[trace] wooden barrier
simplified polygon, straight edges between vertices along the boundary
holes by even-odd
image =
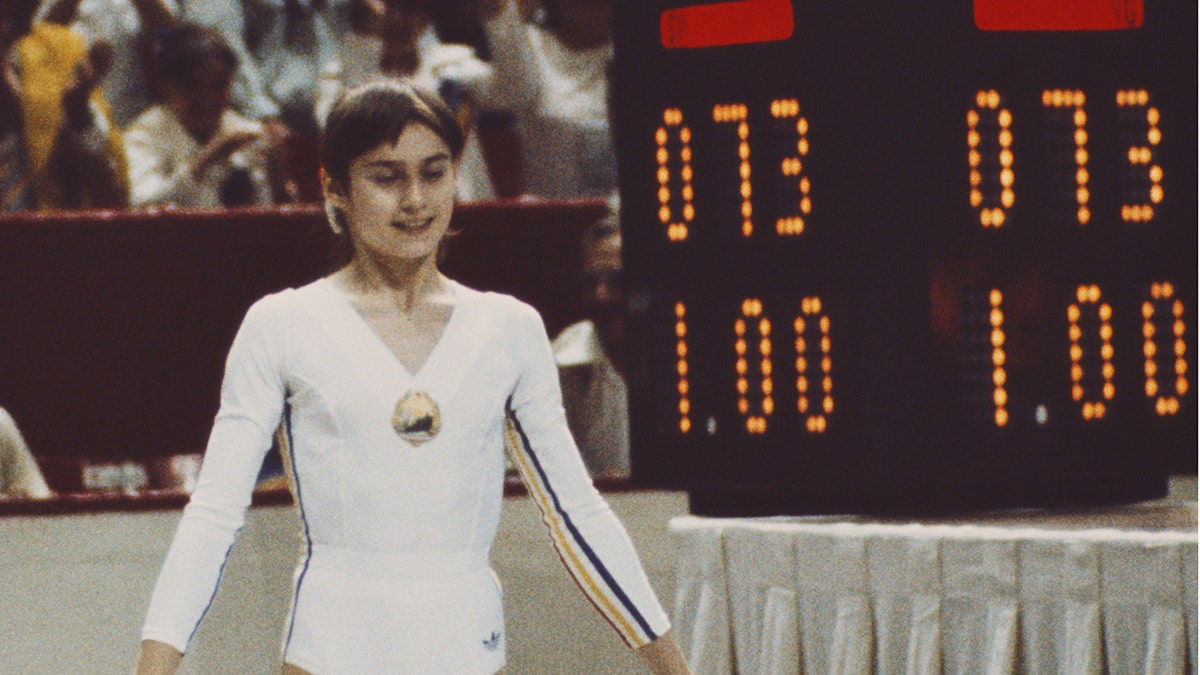
[[[35,453],[50,464],[82,458],[141,459],[202,451],[216,408],[225,355],[247,306],[264,294],[310,281],[330,271],[330,237],[321,208],[314,205],[268,209],[22,214],[0,218],[0,404],[10,410]],[[505,200],[462,204],[455,215],[456,230],[443,269],[467,286],[511,293],[540,309],[552,334],[580,315],[575,283],[579,266],[579,237],[584,227],[604,214],[604,201]],[[52,488],[69,491],[79,486],[52,482]]]

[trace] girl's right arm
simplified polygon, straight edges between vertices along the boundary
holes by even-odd
[[[256,303],[247,314],[229,352],[222,389],[220,407],[208,443],[197,484],[181,518],[153,592],[141,636],[142,645],[138,672],[172,672],[180,654],[185,652],[211,606],[235,540],[245,521],[256,479],[281,418],[285,395],[282,372],[288,319],[284,292]]]

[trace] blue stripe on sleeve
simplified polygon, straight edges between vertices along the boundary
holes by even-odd
[[[509,416],[522,440],[526,452],[532,461],[553,501],[555,508],[577,544],[622,604],[652,641],[658,637],[644,618],[573,524],[569,516],[562,508],[558,497],[533,449],[531,444],[514,411],[510,409]]]
[[[306,516],[302,494],[300,475],[296,463],[295,449],[292,436],[291,409],[290,404],[285,404],[283,417],[284,433],[287,447],[284,456],[290,464],[297,505],[303,528],[306,548],[304,561],[297,579],[293,595],[293,603],[287,636],[284,642],[283,654],[285,658],[292,636],[299,599],[299,594],[311,560],[313,547],[308,520]]]

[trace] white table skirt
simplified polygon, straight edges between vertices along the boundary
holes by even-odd
[[[679,545],[674,621],[677,633],[695,671],[701,674],[884,674],[1051,673],[1058,675],[1113,673],[1195,673],[1197,660],[1197,538],[1193,505],[1189,527],[1173,530],[1102,529],[1086,519],[1081,529],[1061,521],[1042,524],[1034,517],[984,524],[904,524],[825,518],[723,519],[683,516],[670,521]]]

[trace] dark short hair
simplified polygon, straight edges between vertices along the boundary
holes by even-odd
[[[205,67],[209,58],[216,58],[234,71],[238,66],[237,55],[220,33],[213,29],[199,24],[184,22],[154,31],[148,38],[147,49],[147,65],[152,81],[161,94],[161,85],[172,84],[188,87],[197,68]]]
[[[464,133],[456,118],[438,94],[421,86],[391,78],[377,80],[346,92],[336,102],[325,119],[321,138],[320,155],[321,165],[328,177],[343,186],[348,186],[350,165],[354,160],[385,143],[395,143],[408,125],[413,122],[425,125],[446,143],[455,161],[461,157],[465,143]]]

